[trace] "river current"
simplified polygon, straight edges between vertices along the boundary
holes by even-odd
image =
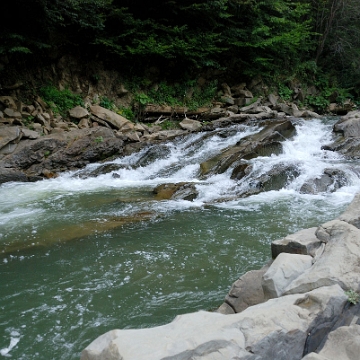
[[[306,227],[317,226],[339,215],[360,189],[360,181],[356,170],[358,163],[345,160],[338,154],[320,148],[331,141],[333,119],[299,121],[296,125],[296,134],[291,140],[284,140],[281,154],[251,159],[253,172],[241,181],[230,179],[231,170],[206,178],[201,178],[199,164],[235,144],[245,136],[261,131],[257,126],[235,125],[230,132],[220,131],[193,134],[164,144],[154,152],[158,156],[144,160],[145,151],[101,164],[92,164],[80,171],[62,174],[59,178],[32,183],[8,183],[0,186],[0,358],[11,358],[20,360],[51,359],[78,359],[82,349],[98,336],[113,328],[136,328],[156,326],[172,321],[176,315],[199,310],[213,310],[221,304],[233,281],[249,270],[259,268],[270,259],[270,242]],[[245,198],[237,198],[238,191],[249,182],[280,163],[295,165],[300,175],[288,181],[282,189],[265,192]],[[328,168],[338,168],[346,174],[346,185],[334,191],[311,194],[300,193],[301,186],[309,179],[318,177]],[[194,201],[176,200],[157,201],[151,191],[157,184],[183,182],[193,182],[200,194]]]

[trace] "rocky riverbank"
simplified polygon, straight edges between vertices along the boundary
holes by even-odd
[[[125,155],[154,143],[164,141],[196,131],[207,131],[228,126],[235,123],[256,122],[266,119],[282,119],[288,115],[299,117],[319,117],[316,113],[309,111],[300,111],[294,103],[285,104],[272,93],[265,99],[260,97],[255,101],[251,92],[245,88],[245,84],[231,88],[223,83],[222,102],[216,103],[210,108],[203,108],[190,112],[186,109],[149,105],[143,111],[148,114],[147,123],[132,122],[115,112],[88,101],[84,107],[78,106],[70,110],[65,118],[54,114],[50,106],[37,95],[31,104],[24,104],[13,96],[0,96],[0,184],[9,181],[35,181],[44,178],[56,177],[60,172],[82,168],[90,163],[107,159],[113,156]],[[166,120],[170,119],[177,113],[176,129],[166,130],[160,125]]]
[[[200,312],[178,316],[172,323],[151,329],[127,330],[113,330],[99,337],[82,352],[81,360],[122,359],[203,359],[276,359],[337,360],[358,359],[360,336],[360,307],[359,301],[360,241],[360,195],[358,195],[345,212],[336,219],[321,225],[317,228],[306,229],[272,243],[272,262],[260,270],[247,273],[238,279],[233,285],[223,305],[215,312]]]

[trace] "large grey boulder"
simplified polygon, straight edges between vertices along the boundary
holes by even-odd
[[[314,265],[292,282],[285,290],[285,294],[302,293],[324,286],[338,284],[344,289],[352,289],[357,290],[359,287],[360,259],[360,230],[354,226],[343,221],[338,220],[334,220],[321,225],[317,232],[317,237],[326,244],[325,249],[323,253],[314,264]]]
[[[316,250],[321,246],[321,241],[317,238],[315,233],[318,228],[314,227],[312,228],[304,229],[297,232],[289,235],[284,238],[278,240],[272,241],[271,248],[272,256],[274,259],[281,253],[299,254],[306,255],[315,256]]]
[[[186,118],[179,123],[179,124],[182,129],[191,131],[195,131],[199,130],[202,126],[200,121],[190,119]]]
[[[341,118],[341,120],[334,125],[334,132],[338,132],[342,133],[345,138],[359,138],[360,136],[360,111],[356,110],[357,111],[352,111],[350,112],[346,115]]]
[[[360,357],[360,325],[355,324],[350,326],[343,326],[338,328],[329,334],[328,338],[322,350],[318,353],[311,353],[304,357],[303,360],[358,360]]]
[[[288,360],[298,360],[302,358],[305,341],[310,327],[326,318],[339,314],[342,310],[347,298],[340,286],[336,285],[331,287],[326,287],[301,295],[292,295],[270,300],[264,303],[250,307],[240,313],[229,316],[220,314],[201,311],[197,313],[178,316],[172,323],[150,329],[126,330],[113,330],[101,336],[90,344],[81,354],[81,360],[177,360],[181,359],[226,360],[256,360],[265,359]]]
[[[118,130],[120,130],[127,124],[131,122],[119,114],[118,114],[100,106],[96,105],[92,106],[90,106],[90,108],[91,114],[100,119],[111,125],[113,127]]]
[[[89,116],[89,112],[84,108],[80,106],[77,106],[68,111],[70,116],[71,117],[77,120],[80,120]]]
[[[0,154],[6,155],[11,153],[14,152],[17,147],[17,145],[23,135],[20,128],[16,127],[3,126],[1,127],[0,128]]]
[[[284,293],[284,289],[294,280],[306,270],[312,266],[312,257],[308,255],[300,255],[296,254],[281,253],[277,257],[272,264],[265,274],[264,274],[262,283],[265,299],[280,297]]]

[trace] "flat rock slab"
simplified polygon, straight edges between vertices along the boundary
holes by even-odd
[[[321,246],[321,241],[316,237],[316,233],[317,227],[301,230],[293,234],[289,235],[282,239],[276,240],[272,242],[271,247],[272,256],[274,259],[281,253],[299,254],[306,255],[315,256],[316,250]]]
[[[93,105],[95,106],[90,106],[90,110],[93,115],[109,124],[116,129],[119,130],[127,124],[131,122],[130,121],[118,114],[105,108],[101,107],[97,105]]]
[[[81,360],[166,360],[192,359],[215,360],[254,360],[258,359],[301,360],[309,327],[330,316],[334,317],[341,312],[347,300],[347,298],[340,286],[336,285],[315,290],[306,294],[296,294],[270,300],[264,303],[250,307],[238,314],[230,315],[223,315],[218,313],[200,312],[178,316],[172,323],[150,329],[126,330],[113,330],[101,336],[84,349],[81,355]]]

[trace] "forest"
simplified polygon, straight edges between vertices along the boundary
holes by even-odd
[[[328,87],[338,88],[348,95],[358,99],[360,79],[360,8],[357,0],[303,0],[299,1],[279,0],[155,0],[149,1],[133,0],[13,0],[9,2],[1,2],[0,11],[3,15],[0,24],[0,76],[5,76],[7,63],[40,63],[70,53],[80,53],[83,57],[99,59],[111,67],[141,76],[141,71],[154,65],[162,69],[165,75],[190,77],[198,71],[209,68],[227,72],[241,78],[250,78],[259,74],[265,79],[279,83],[296,78],[324,89]]]

